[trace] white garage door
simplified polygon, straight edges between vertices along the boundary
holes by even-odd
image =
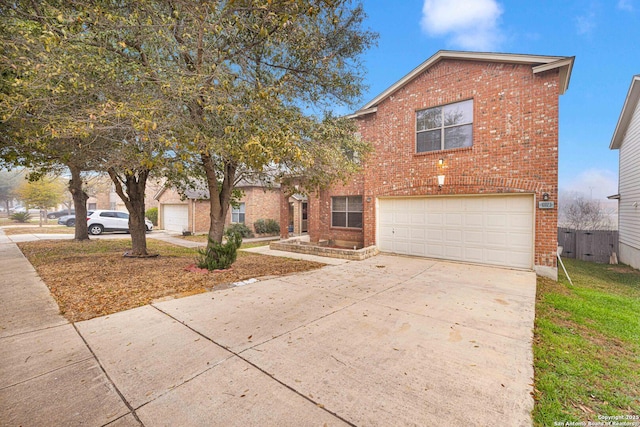
[[[188,225],[189,225],[188,218],[188,205],[182,204],[176,204],[174,205],[163,205],[163,226],[166,231],[181,232],[189,230]]]
[[[534,226],[533,211],[534,204],[532,195],[517,195],[513,196],[481,196],[378,199],[378,245],[381,251],[502,266],[531,269],[533,264],[533,230]]]

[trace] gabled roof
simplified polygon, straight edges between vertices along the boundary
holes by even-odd
[[[411,81],[427,69],[442,60],[447,59],[494,62],[532,65],[534,74],[558,68],[560,71],[560,94],[564,94],[568,88],[571,72],[575,57],[530,55],[518,54],[452,51],[441,50],[428,59],[368,103],[356,112],[348,117],[352,118],[376,112],[378,104]]]
[[[640,98],[640,75],[635,75],[633,78],[618,121],[610,144],[610,149],[619,149],[626,133],[637,105]]]
[[[183,195],[186,199],[199,200],[207,200],[210,196],[205,180],[195,180],[191,186],[186,188]],[[233,187],[240,189],[254,187],[269,189],[276,189],[280,188],[280,184],[275,182],[269,183],[263,182],[257,179],[245,178],[240,178]],[[154,195],[154,199],[158,200],[167,189],[174,188],[169,182]]]

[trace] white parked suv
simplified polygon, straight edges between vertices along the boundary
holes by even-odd
[[[93,235],[98,235],[105,231],[122,231],[129,232],[129,213],[120,211],[102,210],[96,210],[87,217],[87,221],[88,232]],[[148,232],[152,231],[153,225],[151,221],[145,218],[145,223],[147,231]]]

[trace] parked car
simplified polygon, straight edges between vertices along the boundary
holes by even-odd
[[[73,215],[69,215],[61,216],[58,220],[58,224],[61,225],[65,225],[69,227],[71,227],[75,226],[75,214],[71,214]],[[87,211],[87,215],[91,215],[94,211]]]
[[[87,224],[89,233],[93,235],[98,235],[105,231],[120,231],[129,232],[129,213],[120,211],[102,210],[97,210],[87,216]],[[145,218],[146,231],[149,232],[153,230],[153,225],[151,221]]]
[[[66,210],[62,210],[48,213],[47,216],[48,219],[52,219],[59,218],[63,216],[73,215],[75,214],[75,210],[71,209],[72,210],[64,209]]]

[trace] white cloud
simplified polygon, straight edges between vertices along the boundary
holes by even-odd
[[[623,10],[629,11],[633,11],[634,10],[632,0],[619,0],[617,4],[617,8]]]
[[[610,170],[600,169],[590,169],[581,173],[561,186],[562,191],[581,194],[588,198],[592,198],[595,200],[606,200],[607,196],[617,194],[618,190],[618,180],[617,173]]]
[[[576,28],[579,35],[583,35],[591,33],[595,29],[596,25],[596,15],[593,11],[584,15],[580,15],[575,18]]]
[[[478,50],[495,50],[499,45],[502,39],[502,35],[498,25],[498,20],[503,12],[501,6],[494,0],[425,0],[423,6],[421,24],[423,31],[432,36],[450,36],[453,44],[463,49]]]

